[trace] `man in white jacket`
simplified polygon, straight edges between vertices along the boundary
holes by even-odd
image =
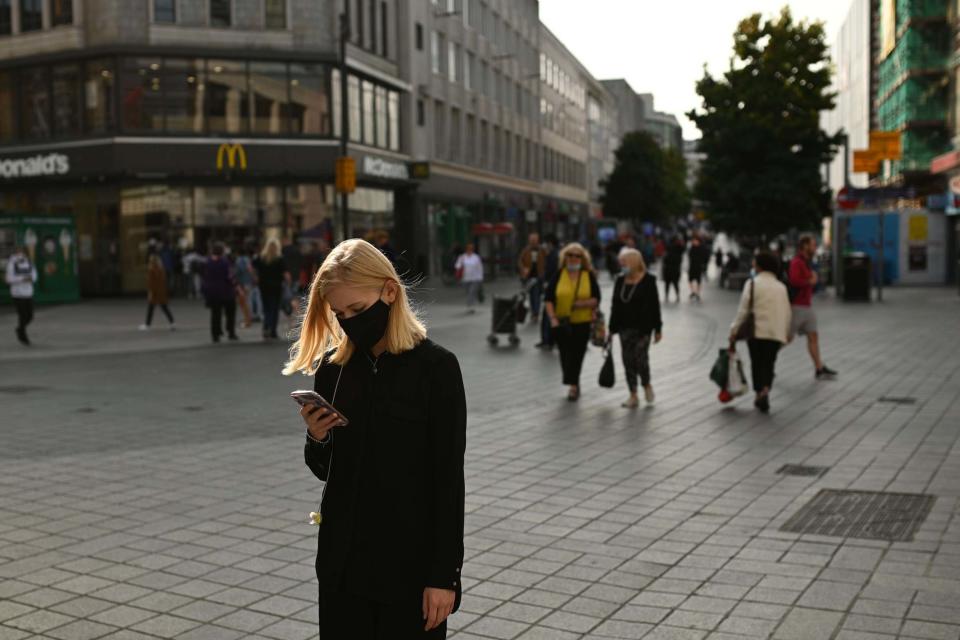
[[[26,331],[26,326],[33,320],[33,306],[34,284],[37,280],[37,271],[22,246],[17,246],[7,263],[5,279],[10,288],[10,292],[17,312],[18,322],[16,333],[18,339],[24,346],[30,344]]]

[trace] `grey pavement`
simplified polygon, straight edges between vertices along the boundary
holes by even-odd
[[[581,402],[566,403],[555,355],[535,350],[536,330],[524,326],[519,350],[486,347],[490,311],[464,315],[457,292],[439,289],[420,293],[435,339],[461,358],[468,394],[466,561],[462,610],[450,618],[451,639],[570,639],[577,638],[845,640],[960,637],[960,407],[960,302],[952,289],[888,289],[883,305],[846,305],[827,298],[817,299],[826,360],[841,376],[833,382],[816,382],[803,345],[794,343],[780,354],[771,416],[757,414],[748,399],[721,406],[707,374],[735,307],[736,295],[710,287],[702,304],[666,305],[664,341],[651,349],[656,405],[635,412],[619,408],[625,395],[620,364],[616,390],[596,387],[600,351],[589,350]],[[208,345],[202,306],[175,300],[179,330],[170,334],[161,315],[150,333],[137,332],[143,309],[139,301],[100,301],[40,309],[34,333],[38,347],[24,351],[0,331],[0,639],[316,638],[315,530],[305,520],[319,497],[319,486],[302,462],[302,425],[286,393],[310,381],[279,376],[286,345],[259,343],[254,329],[243,332],[241,344]],[[778,529],[822,488],[934,494],[937,501],[911,543],[784,533]],[[774,473],[784,463],[828,466],[822,477],[791,477]],[[913,398],[913,404],[882,402],[890,396]],[[507,282],[491,290],[513,291]]]

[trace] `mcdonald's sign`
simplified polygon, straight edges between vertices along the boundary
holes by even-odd
[[[228,169],[232,170],[239,167],[242,171],[247,169],[247,158],[246,153],[242,145],[238,143],[222,143],[217,150],[216,161],[216,167],[218,171],[222,171],[224,167],[224,157],[226,157],[226,164]]]

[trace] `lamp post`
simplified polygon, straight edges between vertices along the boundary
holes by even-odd
[[[347,54],[347,42],[350,36],[350,10],[351,0],[343,0],[343,11],[340,16],[339,64],[340,76],[340,116],[341,120],[340,131],[340,156],[345,159],[348,155],[349,125],[348,109]],[[340,191],[340,207],[341,211],[343,240],[349,239],[350,233],[348,200],[349,194],[345,191]]]

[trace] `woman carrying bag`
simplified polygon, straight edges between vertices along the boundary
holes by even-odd
[[[619,334],[626,380],[631,395],[621,406],[634,409],[639,405],[637,381],[638,372],[643,387],[646,403],[653,403],[655,398],[651,382],[649,362],[649,349],[652,334],[654,342],[659,343],[662,337],[662,323],[659,298],[655,276],[647,271],[642,254],[636,249],[626,248],[618,256],[623,273],[615,281],[612,299],[609,327],[610,335]]]
[[[319,584],[319,637],[323,640],[441,639],[446,636],[446,618],[458,608],[461,590],[460,573],[464,552],[464,460],[466,412],[464,385],[456,356],[427,338],[425,328],[409,305],[406,289],[391,262],[373,245],[357,238],[341,242],[326,259],[313,279],[301,330],[283,372],[288,375],[298,371],[314,376],[314,389],[350,421],[343,426],[338,415],[309,404],[300,412],[306,424],[305,463],[326,486],[320,500],[316,572]]]
[[[589,254],[580,243],[570,243],[564,247],[559,256],[560,269],[548,285],[545,294],[545,308],[549,318],[555,341],[559,349],[564,384],[569,386],[568,401],[577,401],[580,396],[580,374],[597,308],[600,301],[600,291]]]
[[[780,347],[788,341],[791,316],[790,304],[786,286],[776,277],[779,270],[779,259],[771,253],[764,251],[756,254],[753,265],[756,275],[745,283],[737,315],[730,327],[729,350],[734,353],[738,339],[746,339],[750,355],[752,384],[756,395],[754,406],[765,414],[770,411],[769,396],[774,377],[775,363]]]

